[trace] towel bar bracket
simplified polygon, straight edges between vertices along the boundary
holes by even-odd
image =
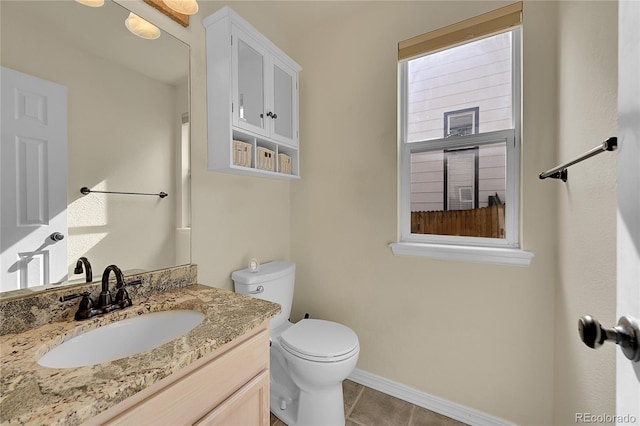
[[[563,169],[561,170],[556,172],[552,174],[544,177],[542,172],[539,177],[541,179],[551,178],[556,179],[561,179],[563,182],[567,182],[568,178],[568,171],[567,169]]]

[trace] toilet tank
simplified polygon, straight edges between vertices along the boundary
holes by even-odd
[[[233,272],[232,276],[235,292],[266,300],[280,304],[281,308],[281,313],[277,316],[272,318],[270,324],[272,331],[288,321],[290,317],[293,295],[295,275],[295,263],[283,261],[275,261],[260,265],[256,271],[246,269]]]

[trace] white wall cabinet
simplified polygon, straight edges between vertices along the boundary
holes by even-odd
[[[208,168],[214,170],[273,177],[299,178],[299,150],[298,77],[301,67],[230,8],[225,7],[203,20],[206,32],[207,67],[208,141]]]

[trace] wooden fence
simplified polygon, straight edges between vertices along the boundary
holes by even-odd
[[[434,211],[420,211],[411,213],[411,233],[428,234],[484,237],[495,238],[505,238],[505,204],[500,204],[492,206],[468,210]]]

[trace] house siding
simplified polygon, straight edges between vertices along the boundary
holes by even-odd
[[[412,142],[445,138],[445,113],[470,108],[479,107],[478,132],[482,133],[512,128],[511,33],[504,33],[497,36],[460,46],[454,52],[444,51],[413,60],[409,64],[409,77],[410,85],[408,103],[407,141]],[[411,157],[411,211],[444,210],[444,154],[440,152],[413,153]],[[505,202],[505,150],[503,146],[492,145],[479,148],[478,179],[478,207],[487,207],[489,197],[497,194]]]

